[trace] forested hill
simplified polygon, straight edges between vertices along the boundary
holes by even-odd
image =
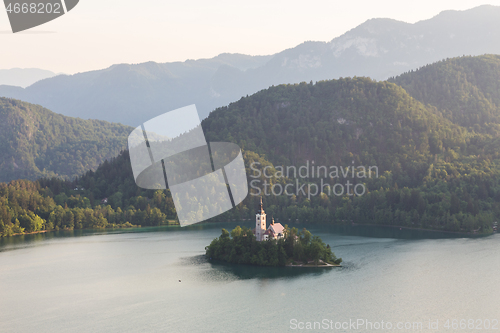
[[[486,131],[496,135],[500,133],[500,55],[482,55],[484,56],[472,57],[468,56],[444,60],[398,76],[389,80],[403,87],[414,98],[424,103],[433,105],[443,111],[444,116],[457,124],[468,127],[478,132]]]
[[[353,160],[356,165],[376,165],[382,170],[391,170],[403,179],[401,185],[414,186],[420,183],[435,155],[447,149],[464,150],[470,135],[464,128],[454,124],[440,114],[436,108],[425,106],[411,97],[399,86],[386,82],[375,82],[368,78],[347,78],[338,80],[324,81],[314,84],[284,85],[273,87],[214,111],[202,124],[209,141],[233,141],[243,148],[265,155],[276,165],[301,165],[314,160],[317,165],[350,165]]]
[[[0,98],[0,181],[6,182],[16,179],[36,179],[40,177],[50,177],[54,176],[67,177],[73,177],[82,174],[90,169],[94,169],[106,160],[116,156],[121,150],[126,149],[127,137],[132,129],[124,125],[95,120],[85,120],[60,115],[40,106],[12,99]]]
[[[494,221],[500,218],[500,166],[499,141],[494,128],[500,124],[492,110],[479,104],[469,112],[491,115],[489,119],[472,125],[453,115],[457,109],[440,104],[432,105],[433,99],[418,101],[403,88],[393,83],[355,77],[321,82],[274,86],[214,111],[202,123],[208,142],[227,141],[241,145],[250,181],[257,179],[261,189],[264,178],[249,167],[256,161],[259,169],[269,166],[267,173],[275,176],[267,181],[273,186],[300,182],[290,188],[291,195],[263,195],[266,212],[279,222],[290,223],[297,220],[306,223],[364,223],[461,232],[490,233]],[[169,191],[142,190],[134,184],[127,151],[115,158],[71,182],[42,179],[36,185],[13,183],[4,188],[0,194],[9,207],[2,215],[12,217],[4,225],[4,233],[10,234],[24,227],[28,230],[55,227],[61,228],[98,227],[127,224],[160,225],[175,217],[173,202]],[[363,184],[367,192],[359,196],[353,195],[352,188],[340,196],[331,192],[315,195],[307,186],[320,183],[319,176],[279,178],[274,174],[278,166],[301,166],[314,160],[316,166],[338,166],[344,171],[355,166],[357,173],[362,167],[377,166],[378,177],[365,178],[355,177],[348,171],[343,177],[323,176],[321,181],[331,185]],[[495,104],[499,78],[484,85],[479,70],[471,70],[475,73],[474,90],[463,90],[465,100],[476,100],[469,96],[474,92]],[[258,197],[250,195],[241,204],[214,220],[253,219]],[[437,71],[434,81],[448,82],[450,88],[449,101],[453,102],[463,84],[462,75]],[[26,186],[47,200],[37,214],[44,222],[29,214],[33,200],[23,190]],[[445,67],[460,61],[470,62],[470,68],[480,68],[489,57],[446,60],[436,65]],[[408,83],[414,74],[415,81],[426,69],[405,75]],[[307,185],[304,192],[296,189],[301,185]],[[18,192],[22,200],[12,201]],[[77,214],[82,222],[75,223]],[[252,187],[254,195],[258,188]]]
[[[380,178],[364,180],[369,192],[361,197],[319,196],[310,200],[304,196],[282,198],[268,197],[274,216],[311,221],[347,221],[430,228],[445,230],[485,232],[491,229],[491,223],[500,216],[500,166],[497,136],[472,129],[453,122],[458,120],[445,110],[429,104],[425,105],[410,96],[403,88],[388,82],[375,82],[367,78],[350,78],[310,84],[288,85],[273,87],[214,111],[202,124],[209,141],[233,141],[245,149],[257,152],[276,166],[302,165],[315,160],[316,165],[337,166],[378,166]],[[495,128],[499,124],[493,116],[490,123],[481,123],[484,128]],[[475,112],[482,113],[483,109],[478,105]],[[498,86],[498,80],[486,86]],[[319,179],[306,179],[317,184]],[[460,81],[450,85],[460,87]],[[332,179],[335,184],[339,179]]]

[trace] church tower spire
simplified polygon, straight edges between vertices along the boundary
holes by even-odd
[[[264,238],[264,234],[267,228],[266,227],[266,214],[263,208],[262,196],[260,199],[260,204],[256,214],[256,225],[255,232],[256,240],[261,242]]]

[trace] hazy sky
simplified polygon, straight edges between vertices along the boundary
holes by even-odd
[[[12,34],[5,9],[0,7],[0,69],[19,67],[48,69],[57,72],[72,73],[104,68],[116,63],[137,63],[149,61],[163,62],[182,61],[189,59],[209,58],[224,52],[258,55],[272,54],[297,45],[306,40],[329,41],[369,19],[383,17],[412,23],[430,18],[447,9],[462,10],[469,9],[483,4],[500,5],[500,0],[422,0],[418,1],[394,0],[309,0],[253,0],[249,1],[227,0],[179,0],[175,1],[155,0],[80,0],[79,4],[67,14],[51,22],[17,34]]]

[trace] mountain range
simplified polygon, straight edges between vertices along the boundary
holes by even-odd
[[[443,59],[465,55],[500,54],[500,7],[486,5],[463,11],[445,11],[430,19],[411,24],[390,19],[371,19],[329,42],[307,42],[270,56],[249,56],[238,54],[222,54],[214,58],[170,63],[118,64],[106,69],[70,75],[61,75],[39,81],[28,87],[0,86],[0,96],[15,98],[42,105],[58,113],[74,117],[103,120],[137,126],[153,117],[176,108],[196,103],[201,118],[206,118],[211,110],[273,85],[325,80],[343,77],[368,76],[377,80],[382,80]]]
[[[24,88],[29,86],[38,81],[48,78],[56,76],[57,74],[51,71],[41,69],[33,68],[22,69],[20,68],[14,68],[10,69],[0,69],[0,85],[4,85],[17,86]]]
[[[412,187],[421,183],[436,155],[454,152],[465,155],[483,155],[500,156],[496,145],[500,136],[500,55],[454,58],[428,65],[418,70],[409,72],[382,82],[360,77],[289,85],[281,85],[269,88],[213,111],[202,123],[208,141],[229,141],[238,144],[244,149],[258,153],[275,165],[301,165],[313,160],[319,165],[336,165],[363,164],[378,165],[381,171],[391,171],[393,176],[401,171],[399,185]]]
[[[496,88],[500,82],[500,56],[487,55],[476,57],[463,57],[446,60],[403,74],[391,80],[405,85],[411,93],[393,82],[380,82],[360,77],[271,87],[215,110],[201,124],[209,142],[224,141],[237,143],[242,148],[249,182],[256,181],[251,187],[251,194],[239,206],[214,220],[251,219],[259,197],[254,194],[271,193],[272,186],[291,184],[290,195],[263,195],[268,214],[285,223],[302,222],[332,223],[351,222],[390,225],[461,232],[491,233],[493,221],[500,217],[500,195],[499,108],[495,106],[500,94]],[[71,189],[77,183],[86,187],[85,195],[94,199],[110,198],[112,208],[125,207],[145,197],[153,201],[158,192],[138,189],[134,183],[128,155],[126,150],[115,159],[84,175],[68,185],[58,187],[68,197],[72,196]],[[343,169],[377,166],[377,174],[367,178],[352,177],[350,172],[340,176],[277,177],[278,167],[312,165],[320,166],[338,166]],[[354,184],[364,183],[367,192],[361,196],[335,195],[327,189],[320,195],[310,195],[309,184],[320,184],[320,177],[324,183],[334,186],[344,185],[347,180]],[[441,96],[435,106],[433,97],[436,93]],[[264,180],[270,185],[265,191]],[[174,211],[170,202],[168,212]],[[297,186],[294,177],[301,183]],[[297,190],[304,184],[303,191]]]
[[[260,194],[265,190],[263,180],[272,186],[291,184],[290,195],[263,195],[267,213],[285,223],[301,222],[332,223],[354,222],[473,233],[492,233],[492,223],[500,217],[500,107],[500,55],[452,58],[428,65],[381,82],[362,77],[273,86],[213,111],[201,124],[207,140],[233,142],[242,148],[249,182],[256,180],[257,184],[250,184],[251,194],[235,208],[219,216],[214,220],[251,219]],[[46,178],[33,182],[15,180],[8,184],[0,184],[0,233],[6,235],[18,232],[60,228],[102,228],[107,226],[160,225],[175,217],[175,209],[169,190],[143,190],[135,184],[130,164],[129,152],[125,150],[117,156],[71,181]],[[4,123],[1,152],[36,157],[24,164],[52,170],[76,170],[77,162],[82,163],[93,157],[92,163],[119,150],[131,128],[103,122],[74,119],[54,114],[40,107],[10,99],[1,99]],[[278,167],[313,165],[337,166],[342,169],[337,175],[277,176]],[[345,186],[346,181],[366,187],[364,195],[336,195],[335,186]],[[10,157],[1,165],[7,176],[16,177],[8,171],[34,169],[13,167],[17,157]],[[323,194],[315,195],[312,184],[320,185],[320,179],[334,188],[333,192],[323,187]],[[358,171],[371,166],[378,167],[371,177],[360,177]],[[357,177],[347,171],[354,167]]]

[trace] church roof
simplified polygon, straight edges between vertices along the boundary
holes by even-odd
[[[284,232],[284,227],[279,223],[275,223],[272,225],[270,225],[269,229],[272,229],[275,234],[280,234],[280,232],[283,236]]]
[[[270,228],[268,229],[267,229],[265,233],[264,234],[264,235],[268,235],[272,237],[274,237],[274,233]]]

